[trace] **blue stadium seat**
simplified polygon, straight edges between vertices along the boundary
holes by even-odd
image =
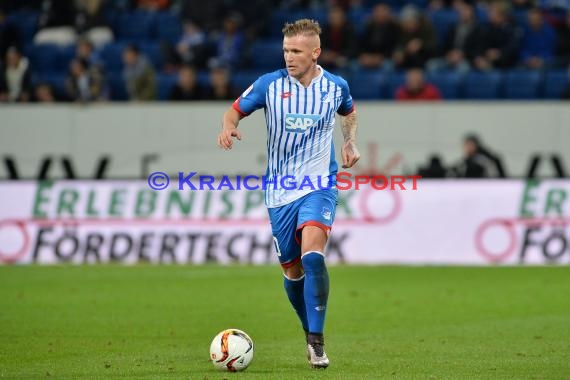
[[[306,17],[318,21],[321,26],[321,27],[327,22],[328,18],[328,13],[326,9],[317,9],[313,10],[309,10],[305,11],[305,13]],[[281,35],[281,30],[280,28],[279,35]]]
[[[380,3],[383,3],[388,5],[395,13],[399,12],[402,7],[406,5],[407,5],[407,3],[400,0],[370,0],[364,3],[364,5],[371,8]]]
[[[111,100],[118,101],[124,101],[128,100],[128,95],[124,81],[121,73],[112,72],[107,74],[107,79],[110,89],[110,94]]]
[[[252,43],[251,47],[252,53],[253,51],[252,67],[256,69],[276,70],[285,67],[282,42],[274,39],[266,40],[261,39]]]
[[[501,88],[503,80],[502,74],[499,72],[471,72],[465,75],[465,99],[499,99],[501,95]]]
[[[385,85],[385,75],[378,71],[362,70],[357,72],[356,72],[346,78],[349,84],[351,95],[356,99],[368,100],[386,98]]]
[[[270,30],[270,35],[273,37],[282,37],[282,28],[286,22],[293,22],[301,18],[305,18],[305,12],[301,11],[294,11],[278,10],[271,13]]]
[[[143,41],[145,42],[140,42],[136,44],[139,49],[141,54],[145,56],[152,64],[157,70],[161,70],[164,62],[162,55],[160,42],[154,41]]]
[[[430,0],[409,0],[405,2],[405,3],[414,5],[419,8],[422,9],[426,9],[428,5],[429,1]]]
[[[76,54],[76,45],[71,45],[69,46],[61,47],[59,50],[59,54],[57,66],[57,70],[63,72],[68,72],[71,61],[75,58]]]
[[[206,70],[200,70],[197,74],[197,78],[198,84],[204,87],[206,87],[210,85],[210,72]]]
[[[505,76],[505,98],[510,99],[535,99],[539,98],[539,94],[541,79],[541,73],[536,71],[516,71],[508,71]]]
[[[479,23],[487,23],[489,19],[489,16],[486,8],[482,6],[477,6],[475,9],[476,19],[477,19]]]
[[[51,73],[37,74],[34,76],[33,83],[34,86],[38,85],[42,83],[46,83],[51,86],[56,96],[62,99],[67,99],[67,94],[65,88],[65,83],[67,78],[67,74],[63,73],[55,73]]]
[[[182,34],[182,27],[181,22],[178,16],[170,12],[162,12],[157,15],[156,24],[156,34],[159,39],[165,40],[171,43],[177,42],[180,38]]]
[[[263,74],[263,72],[257,71],[238,71],[232,74],[231,81],[232,86],[236,88],[240,93],[244,91],[252,84],[253,84],[256,79]]]
[[[435,73],[430,73],[426,75],[426,81],[431,83],[439,89],[444,99],[448,100],[459,99],[461,98],[461,86],[463,78],[462,74],[455,72],[439,72]]]
[[[172,88],[176,85],[178,78],[178,74],[158,74],[157,77],[157,83],[158,99],[162,101],[169,100],[170,95]]]
[[[59,61],[60,50],[57,45],[45,44],[40,45],[31,45],[28,53],[31,65],[33,71],[40,73],[48,73],[57,72],[60,66]]]
[[[528,24],[528,20],[527,15],[528,11],[526,10],[514,10],[511,15],[515,23],[519,26],[527,26]]]
[[[383,3],[388,5],[395,11],[399,12],[404,7],[409,5],[413,5],[421,11],[426,10],[429,0],[408,0],[404,1],[400,0],[373,0],[372,1],[368,1],[365,5],[370,7],[380,3]]]
[[[406,73],[404,72],[393,72],[395,73],[391,73],[387,82],[386,90],[387,92],[387,98],[392,99],[396,98],[395,97],[396,92],[399,87],[405,83],[405,79]]]
[[[118,42],[114,42],[106,45],[101,49],[100,56],[105,64],[105,70],[111,72],[119,72],[123,69],[122,54],[126,44]]]
[[[23,44],[27,44],[32,42],[34,36],[37,31],[38,22],[39,16],[39,12],[23,11],[16,11],[16,12],[9,13],[6,20],[8,24],[13,25],[17,29]]]
[[[549,99],[561,99],[562,92],[566,87],[570,85],[570,75],[565,71],[554,71],[545,73],[544,84],[544,98]]]
[[[442,48],[445,42],[448,33],[454,26],[458,21],[459,17],[457,11],[451,10],[442,9],[435,11],[428,13],[428,17],[431,21],[435,30],[437,38],[438,47]]]
[[[137,11],[122,14],[117,18],[116,33],[117,39],[133,42],[151,39],[153,34],[155,24],[155,14],[151,12]]]
[[[347,16],[348,21],[352,24],[357,34],[358,35],[362,35],[368,19],[370,15],[370,11],[367,9],[359,8],[349,9]]]

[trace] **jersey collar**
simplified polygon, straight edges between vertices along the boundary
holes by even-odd
[[[321,66],[317,64],[316,66],[319,71],[319,74],[311,80],[311,81],[308,87],[307,88],[309,87],[320,80],[322,77],[324,73],[324,70]],[[299,86],[303,86],[300,82],[300,81],[290,75],[288,75],[289,79],[291,83],[298,84]]]

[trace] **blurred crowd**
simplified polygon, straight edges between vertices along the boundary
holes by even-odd
[[[502,159],[500,155],[487,146],[476,133],[471,133],[463,137],[462,145],[463,155],[462,159],[458,162],[446,164],[439,154],[434,154],[428,158],[427,164],[418,168],[417,174],[422,176],[422,178],[505,178],[509,177]]]
[[[247,82],[235,80],[244,71],[268,71],[280,68],[281,26],[293,16],[316,18],[323,26],[321,64],[329,70],[347,72],[376,71],[387,73],[406,72],[406,82],[394,90],[393,98],[400,100],[435,100],[443,98],[440,89],[425,80],[425,74],[441,72],[459,72],[523,69],[532,71],[557,70],[570,71],[570,2],[557,0],[478,1],[458,0],[375,1],[357,0],[209,0],[205,2],[176,0],[3,0],[0,5],[0,102],[45,102],[66,101],[87,102],[117,100],[117,89],[123,88],[125,100],[228,100],[237,97]],[[278,49],[259,51],[259,41],[265,41]],[[267,55],[276,55],[266,67],[262,65]],[[570,98],[570,86],[560,96]]]

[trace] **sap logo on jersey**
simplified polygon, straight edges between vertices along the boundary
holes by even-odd
[[[305,132],[308,128],[314,125],[321,119],[321,115],[303,114],[299,114],[287,113],[285,116],[285,127],[286,131],[290,132],[301,133]]]

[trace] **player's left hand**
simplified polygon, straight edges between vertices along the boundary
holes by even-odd
[[[350,168],[357,163],[360,158],[360,154],[357,148],[355,143],[352,141],[346,141],[343,145],[341,152],[343,163],[342,168]]]
[[[233,142],[233,137],[241,141],[242,136],[240,131],[236,128],[222,128],[222,130],[218,136],[217,141],[218,146],[223,149],[228,150],[232,148]]]

